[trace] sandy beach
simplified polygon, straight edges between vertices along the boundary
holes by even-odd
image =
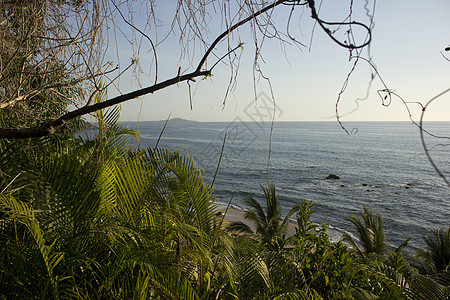
[[[244,223],[254,230],[255,230],[253,223],[245,219],[245,211],[231,207],[229,207],[226,214],[225,219],[227,221],[240,221]],[[328,225],[327,233],[328,233],[330,241],[337,242],[341,239],[343,232],[336,229]],[[297,225],[296,221],[291,220],[289,224],[287,229],[286,236],[287,237],[291,236],[295,234]],[[226,208],[225,206],[220,205],[219,210],[225,212]],[[350,234],[355,240],[355,237],[350,233]],[[344,243],[345,244],[350,247],[350,244]],[[315,224],[318,225],[320,224]]]
[[[244,223],[254,230],[256,229],[253,225],[253,223],[245,219],[245,211],[240,210],[230,207],[229,207],[226,213],[225,219],[228,221],[232,222],[236,221],[240,221]],[[295,234],[295,229],[298,223],[291,221],[288,226],[286,234],[286,238]],[[226,207],[220,207],[221,210],[225,211]]]

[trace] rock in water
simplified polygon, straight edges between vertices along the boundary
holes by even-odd
[[[337,175],[335,174],[330,174],[325,178],[328,179],[339,179],[341,178]]]

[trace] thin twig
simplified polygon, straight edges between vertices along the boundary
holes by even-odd
[[[5,187],[0,193],[1,195],[16,179],[24,172],[22,171],[18,173]]]
[[[158,148],[159,143],[164,132],[169,120],[170,120],[170,118],[171,114],[169,114],[168,118],[166,120],[163,128],[158,138],[157,142],[155,146],[155,149]]]
[[[221,161],[223,154],[225,144],[227,135],[227,132],[225,132],[224,138],[222,146],[221,151],[219,158],[218,164],[217,166],[213,180],[211,184],[211,186],[213,186],[217,176],[221,162]]]
[[[436,164],[433,159],[432,159],[425,141],[422,128],[423,128],[423,120],[427,107],[433,102],[440,97],[449,92],[450,92],[450,88],[448,88],[428,101],[425,105],[422,111],[419,124],[420,126],[420,136],[422,145],[424,149],[426,155],[431,164],[438,174],[450,188],[450,183],[447,179],[445,175],[442,173],[440,169]]]

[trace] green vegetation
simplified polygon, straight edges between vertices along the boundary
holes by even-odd
[[[275,185],[269,184],[267,188],[262,187],[266,201],[266,213],[258,201],[251,197],[246,198],[244,201],[251,209],[245,213],[245,218],[252,221],[254,224],[256,229],[256,233],[247,225],[241,221],[233,222],[228,226],[228,230],[233,233],[239,233],[248,235],[255,238],[270,249],[282,249],[287,240],[285,235],[290,217],[299,210],[299,206],[295,205],[281,221],[281,213],[279,205],[278,197],[276,194]]]
[[[265,209],[253,198],[246,199],[250,209],[245,217],[254,223],[255,232],[243,223],[224,224],[224,218],[219,216],[212,188],[202,179],[200,170],[186,153],[158,148],[139,150],[129,148],[129,139],[139,138],[137,133],[117,125],[120,111],[116,108],[105,113],[98,111],[98,129],[87,133],[85,138],[53,136],[29,141],[0,141],[0,192],[0,294],[2,299],[449,299],[449,245],[450,229],[437,230],[425,238],[427,248],[419,252],[416,260],[408,259],[401,251],[408,241],[395,250],[387,244],[380,216],[374,214],[365,206],[361,212],[362,222],[356,214],[349,217],[356,229],[361,243],[347,239],[354,247],[349,248],[341,242],[333,243],[328,237],[326,224],[316,225],[311,220],[315,204],[304,200],[292,208],[283,220],[274,185],[263,187],[266,204]],[[297,218],[296,234],[286,238],[286,227],[291,215]]]
[[[120,110],[115,104],[199,77],[211,76],[213,68],[226,57],[233,57],[241,44],[224,54],[209,55],[234,30],[276,6],[309,4],[313,18],[330,34],[315,12],[314,2],[280,1],[262,6],[251,1],[241,7],[234,24],[212,41],[203,40],[204,20],[207,15],[204,2],[180,1],[172,25],[182,25],[181,41],[201,40],[206,50],[194,71],[179,68],[176,76],[141,90],[116,97],[115,102],[104,99],[107,87],[139,60],[133,57],[131,65],[102,84],[114,71],[104,59],[101,29],[115,24],[109,1],[76,1],[0,1],[0,133],[0,261],[0,299],[438,299],[450,299],[450,228],[437,229],[425,237],[426,246],[413,260],[402,252],[409,240],[396,248],[388,245],[380,215],[363,206],[360,216],[351,214],[348,219],[355,227],[360,242],[344,237],[352,247],[329,241],[326,224],[316,225],[311,220],[315,203],[304,200],[296,205],[283,217],[274,185],[262,186],[267,206],[250,197],[245,201],[250,209],[244,216],[254,224],[254,230],[242,222],[229,223],[221,215],[214,198],[213,187],[203,180],[200,169],[186,153],[161,148],[131,149],[129,139],[139,139],[138,133],[118,125]],[[95,112],[96,126],[87,126],[78,117]],[[289,219],[295,216],[297,221],[295,235],[286,236]],[[153,14],[154,1],[150,1],[149,20],[160,22]],[[157,70],[156,46],[151,42]],[[190,11],[186,20],[178,14]],[[224,20],[228,20],[227,9],[224,5]],[[208,56],[217,57],[207,64]],[[255,30],[263,28],[255,22]],[[343,45],[351,50],[356,46]]]

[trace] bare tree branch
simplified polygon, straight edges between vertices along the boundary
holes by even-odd
[[[65,114],[56,120],[44,123],[39,126],[24,128],[0,128],[0,138],[13,138],[18,139],[36,137],[40,137],[52,134],[59,128],[71,120],[89,113],[128,101],[144,95],[152,93],[178,83],[186,81],[195,81],[195,78],[201,76],[209,76],[216,65],[231,53],[235,51],[241,46],[241,44],[230,50],[224,55],[216,60],[212,67],[206,70],[202,70],[208,58],[219,43],[233,31],[255,18],[273,8],[285,2],[290,2],[292,1],[278,0],[271,4],[264,7],[242,20],[233,25],[221,33],[208,48],[198,64],[194,72],[183,75],[179,75],[160,83],[128,93],[119,96],[100,103],[90,105],[98,90],[98,86],[94,91],[89,98],[87,105]],[[154,50],[153,42],[152,46]]]
[[[278,32],[272,19],[273,9],[281,4],[292,7],[309,4],[311,15],[336,44],[351,50],[364,47],[371,42],[371,29],[364,24],[352,21],[348,22],[327,22],[319,18],[315,8],[314,0],[275,0],[269,4],[265,1],[236,1],[237,13],[231,14],[230,10],[231,4],[225,3],[218,5],[213,2],[197,1],[186,3],[179,0],[171,27],[164,39],[175,29],[175,24],[179,25],[181,50],[189,53],[189,42],[201,41],[205,53],[195,66],[195,71],[184,75],[180,74],[163,82],[157,83],[158,70],[156,51],[159,44],[156,33],[157,21],[154,17],[155,37],[151,36],[134,24],[132,14],[128,20],[120,9],[121,5],[127,5],[130,13],[133,1],[117,3],[101,0],[66,2],[62,4],[40,0],[22,3],[31,3],[12,12],[14,17],[25,20],[15,23],[22,27],[15,31],[14,24],[2,22],[3,18],[0,11],[0,34],[6,37],[1,40],[2,55],[0,59],[0,82],[7,88],[0,88],[0,110],[19,103],[26,111],[29,98],[38,98],[39,102],[33,104],[33,108],[42,107],[45,112],[45,118],[36,117],[33,123],[9,128],[0,128],[0,138],[19,138],[40,137],[54,133],[57,129],[73,119],[165,88],[184,81],[189,82],[200,76],[209,76],[218,63],[229,57],[233,81],[233,61],[231,57],[241,44],[234,48],[229,44],[235,30],[250,22],[256,49],[254,66],[263,77],[258,62],[261,58],[260,51],[265,39],[275,38],[283,42],[293,37]],[[104,84],[101,82],[107,73],[103,60],[108,43],[102,44],[102,28],[109,28],[103,23],[110,19],[114,30],[121,32],[131,45],[140,45],[135,38],[127,36],[116,23],[115,14],[136,34],[148,40],[156,65],[155,81],[153,85],[133,91],[100,103],[93,104],[94,97],[105,87],[113,84],[130,66],[121,71],[118,65],[118,75]],[[368,31],[367,38],[362,44],[356,44],[353,38],[346,43],[335,38],[326,25],[349,26],[360,26]],[[212,5],[214,10],[219,8],[224,19],[225,29],[209,44],[205,36],[209,29],[210,16],[206,5]],[[84,96],[77,100],[85,105],[68,113],[58,107],[58,111],[45,111],[46,103],[53,105],[57,104],[51,96],[62,98],[67,102],[74,104],[73,94],[78,92]],[[13,54],[6,51],[9,42],[15,39],[27,56],[22,55],[22,51],[11,47]],[[227,37],[228,47],[225,56],[214,53]],[[18,60],[21,66],[20,70],[12,68],[11,58]],[[148,3],[151,12],[149,16],[154,16],[154,1]],[[48,120],[50,115],[60,115],[56,120]],[[207,68],[207,61],[214,57],[211,67]],[[20,112],[31,116],[34,110]],[[11,36],[11,32],[18,32],[17,36]],[[262,34],[262,40],[258,41],[258,35]],[[40,76],[38,83],[34,75]],[[148,20],[144,28],[150,25]],[[23,58],[30,56],[29,61]]]
[[[428,101],[423,108],[422,111],[419,123],[420,133],[421,142],[424,149],[426,155],[429,161],[438,174],[444,181],[447,185],[448,186],[450,187],[450,183],[439,167],[434,161],[431,156],[427,145],[425,141],[424,134],[426,131],[423,130],[423,121],[425,113],[429,105],[435,101],[437,99],[447,93],[450,92],[450,88],[449,88],[444,91],[440,93]]]
[[[208,70],[206,71],[197,71],[187,74],[181,76],[177,76],[165,81],[152,86],[121,95],[106,101],[83,107],[68,113],[53,122],[47,123],[37,127],[27,128],[0,128],[0,138],[12,138],[19,139],[35,137],[40,137],[52,134],[60,127],[69,121],[80,116],[94,112],[138,97],[155,92],[184,81],[192,80],[197,77],[210,75],[212,71]]]

